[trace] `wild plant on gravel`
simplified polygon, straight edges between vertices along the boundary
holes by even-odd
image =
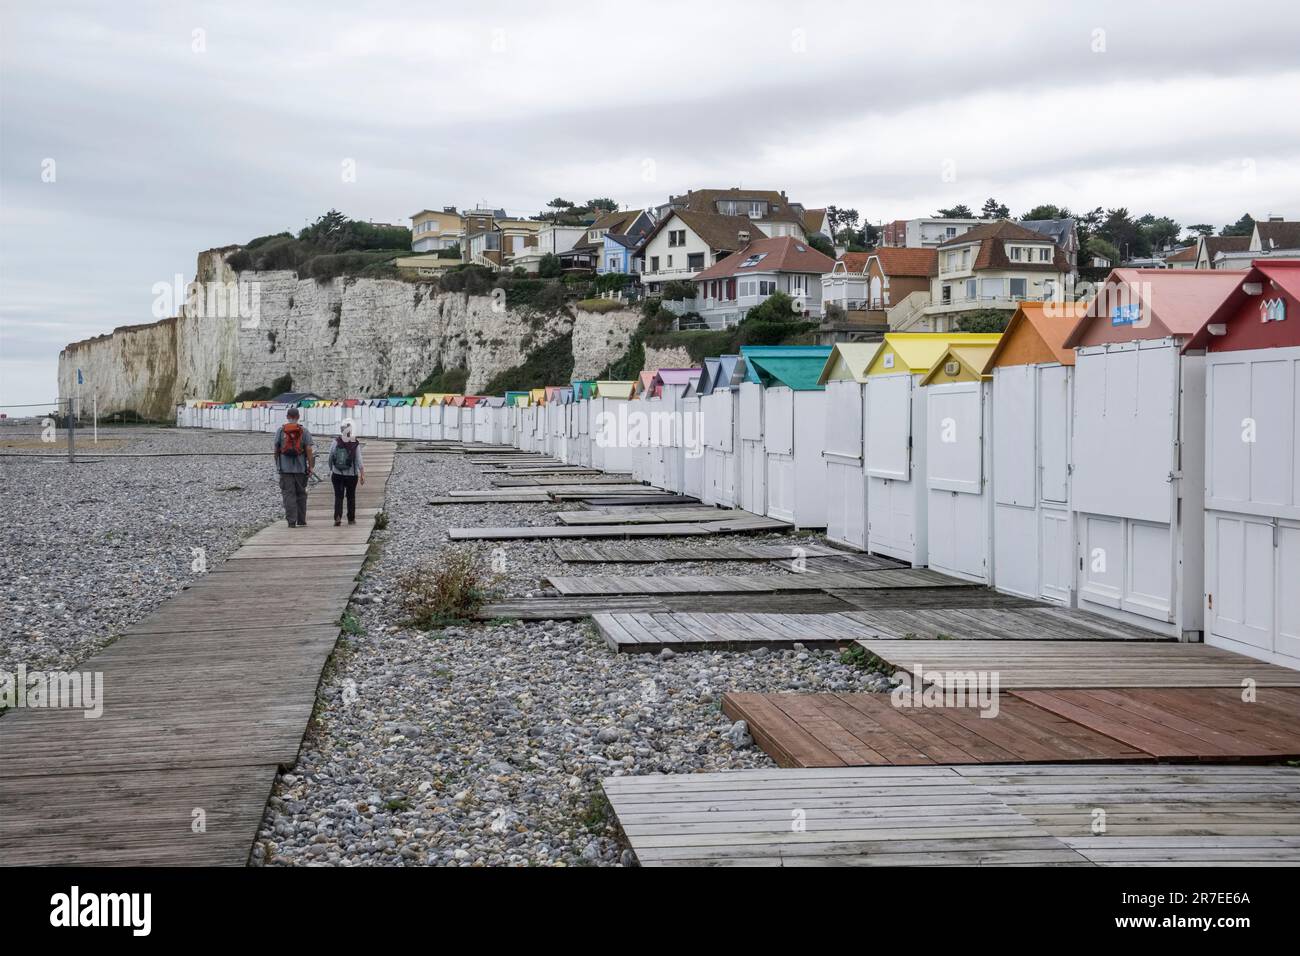
[[[407,613],[413,626],[426,630],[473,618],[480,608],[498,593],[502,582],[502,576],[490,572],[478,552],[465,550],[445,553],[435,560],[427,561],[402,574],[397,581],[401,605]]]

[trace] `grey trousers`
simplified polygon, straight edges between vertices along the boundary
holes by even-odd
[[[307,510],[307,482],[308,478],[306,473],[280,472],[280,483],[287,522],[294,524],[305,524]]]

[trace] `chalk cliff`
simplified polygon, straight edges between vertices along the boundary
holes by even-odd
[[[323,283],[297,277],[293,271],[233,272],[225,261],[232,248],[201,253],[196,272],[196,296],[181,306],[175,316],[70,344],[59,354],[59,397],[76,394],[76,370],[83,373],[82,401],[97,395],[101,413],[133,409],[150,418],[171,419],[176,404],[194,398],[226,401],[246,390],[268,385],[288,373],[296,389],[328,396],[360,396],[404,392],[413,389],[436,368],[468,370],[467,391],[480,390],[495,374],[521,364],[531,351],[572,331],[575,377],[592,377],[623,354],[640,317],[638,312],[550,314],[510,308],[498,297],[439,292],[434,285],[390,279],[339,277]]]

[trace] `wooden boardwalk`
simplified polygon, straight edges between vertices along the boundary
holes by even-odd
[[[1241,689],[1246,679],[1261,687],[1300,687],[1300,672],[1263,662],[1204,644],[1138,641],[963,641],[959,640],[915,641],[864,639],[859,642],[875,656],[900,669],[912,671],[918,666],[933,674],[966,672],[972,670],[997,671],[1001,689],[1153,687],[1224,687]]]
[[[317,483],[309,491],[308,526],[290,530],[281,519],[253,536],[234,554],[76,670],[103,673],[103,714],[89,720],[75,709],[17,709],[0,719],[0,859],[9,864],[243,865],[247,860],[278,767],[293,766],[311,714],[321,671],[338,638],[339,619],[353,589],[392,465],[393,444],[366,441],[367,484],[357,490],[358,524],[333,528],[331,486]]]
[[[1300,769],[1284,767],[1179,767],[1072,764],[1031,766],[873,767],[610,777],[603,786],[639,861],[645,866],[982,865],[1300,865]]]

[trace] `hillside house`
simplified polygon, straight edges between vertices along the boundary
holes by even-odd
[[[660,292],[664,283],[681,280],[691,280],[698,274],[754,240],[767,238],[754,221],[745,216],[725,216],[712,213],[683,210],[669,210],[643,239],[638,251],[641,263],[643,285],[650,294]]]
[[[797,314],[813,320],[822,316],[822,295],[821,276],[832,268],[834,261],[799,239],[785,236],[757,239],[693,277],[696,288],[695,309],[710,328],[726,328],[738,324],[750,310],[778,291],[790,295],[798,308]]]

